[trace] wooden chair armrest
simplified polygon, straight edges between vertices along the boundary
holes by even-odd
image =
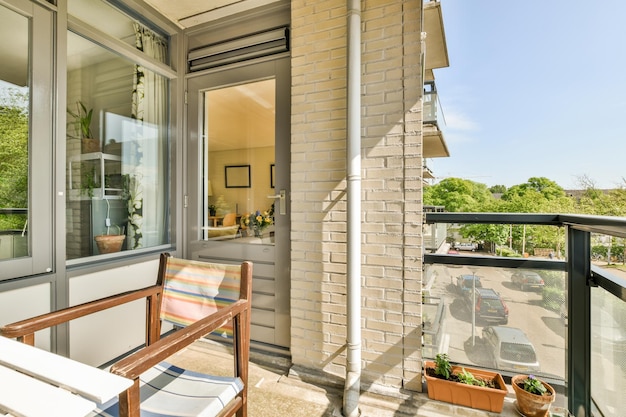
[[[133,301],[157,295],[162,291],[162,287],[158,285],[142,288],[144,289],[133,290],[74,306],[41,315],[20,321],[0,327],[0,335],[10,338],[17,338],[24,342],[32,345],[34,342],[34,332],[51,327],[97,312],[101,311]]]
[[[162,338],[146,348],[136,352],[114,364],[111,368],[111,372],[131,379],[137,379],[142,373],[209,333],[223,326],[237,316],[245,312],[250,315],[251,304],[250,300],[238,300],[229,306],[222,308],[216,312],[188,326],[166,336]]]

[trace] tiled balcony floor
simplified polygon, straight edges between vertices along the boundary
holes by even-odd
[[[251,362],[249,369],[249,396],[248,417],[341,417],[342,396],[340,390],[306,383],[293,376],[289,376],[284,372],[269,369]],[[495,416],[520,417],[515,408],[513,391],[509,389],[510,393],[505,400],[504,410],[501,414],[472,409],[429,400],[426,394],[399,394],[391,396],[363,393],[360,400],[361,417],[442,417],[446,416],[469,417],[491,417]],[[211,342],[200,341],[170,359],[173,364],[190,369],[207,372],[221,372],[225,375],[231,373],[232,361],[228,354]]]

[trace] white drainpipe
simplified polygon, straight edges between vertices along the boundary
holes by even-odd
[[[361,192],[361,103],[360,97],[361,91],[361,18],[360,0],[347,0],[348,18],[347,107],[347,249],[347,353],[346,376],[343,403],[343,416],[348,417],[357,417],[359,413],[360,381],[361,373]]]

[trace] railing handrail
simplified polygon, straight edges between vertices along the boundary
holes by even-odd
[[[513,258],[493,256],[466,256],[460,253],[452,255],[428,253],[424,254],[424,264],[435,264],[460,265],[512,268],[559,270],[566,272],[567,297],[565,305],[567,309],[568,325],[566,344],[568,350],[566,375],[570,378],[566,385],[568,405],[571,410],[582,410],[590,414],[595,400],[591,398],[591,325],[591,287],[599,287],[626,303],[626,280],[615,275],[608,269],[591,263],[591,234],[595,233],[611,236],[626,238],[626,218],[593,215],[547,213],[467,213],[425,212],[425,223],[430,224],[442,223],[457,224],[484,224],[545,226],[566,227],[567,260],[531,258]]]
[[[28,214],[28,208],[0,208],[0,214]]]
[[[426,224],[441,223],[474,224],[548,225],[553,226],[565,226],[585,232],[603,234],[626,238],[626,218],[619,217],[578,214],[541,213],[509,213],[461,212],[425,212],[425,220]],[[567,265],[564,261],[525,258],[491,257],[484,257],[438,254],[424,254],[424,263],[429,264],[468,265],[492,267],[541,269],[566,271]],[[626,281],[609,273],[600,267],[591,266],[591,284],[599,286],[626,302]]]

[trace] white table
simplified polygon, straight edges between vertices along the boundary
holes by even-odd
[[[6,413],[18,417],[83,417],[96,408],[96,403],[104,403],[132,385],[133,381],[88,365],[0,336],[0,416]]]

